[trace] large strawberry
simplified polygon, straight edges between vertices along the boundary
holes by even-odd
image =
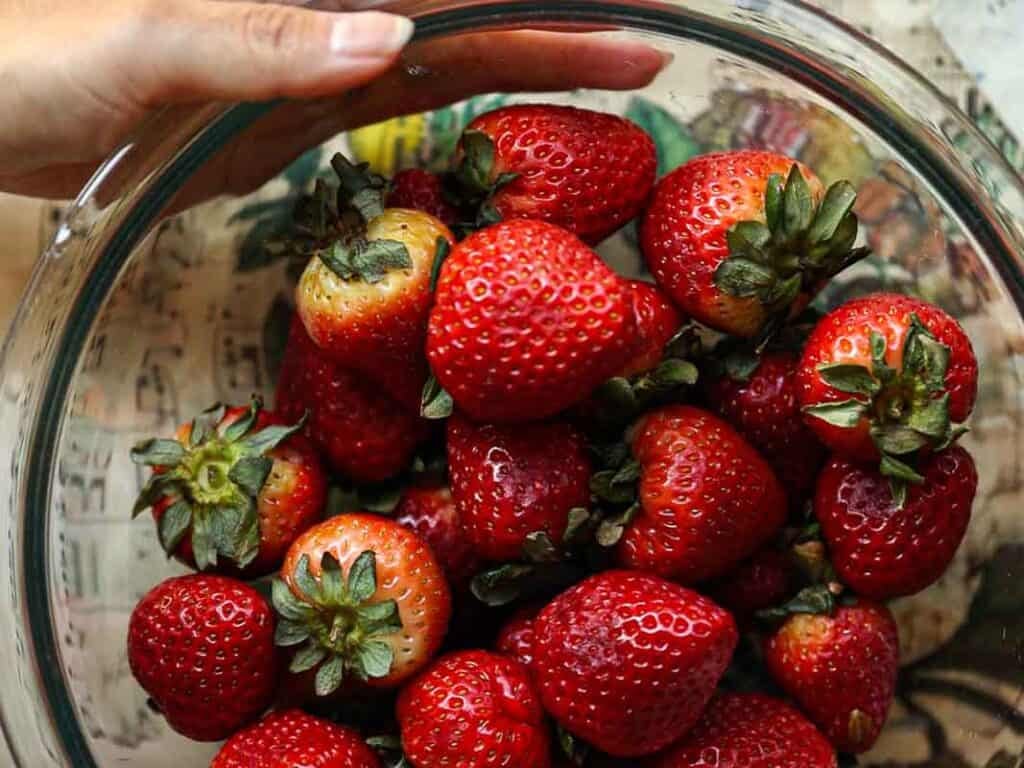
[[[729,662],[739,636],[731,616],[709,600],[685,588],[648,574],[614,570],[592,576],[558,596],[541,611],[534,624],[533,659],[531,668],[546,709],[565,730],[615,757],[633,757],[655,753],[685,735],[699,718]]]
[[[661,362],[666,346],[683,324],[684,318],[681,314],[658,287],[648,282],[631,280],[634,315],[637,331],[637,340],[632,357],[617,375],[626,378],[651,371]]]
[[[736,694],[724,693],[715,697],[690,735],[653,761],[650,768],[837,768],[836,750],[796,709],[781,701],[761,694]]]
[[[826,280],[867,253],[853,247],[859,223],[852,211],[856,195],[849,182],[838,182],[823,193],[822,184],[810,170],[786,156],[758,150],[743,150],[698,156],[664,177],[657,185],[641,225],[641,245],[646,261],[659,284],[688,315],[711,327],[737,336],[753,337],[800,312]]]
[[[657,160],[654,142],[640,127],[618,116],[565,106],[545,105],[514,105],[498,109],[473,119],[466,129],[459,144],[460,166],[455,176],[456,187],[478,210],[478,221],[489,223],[501,219],[525,218],[551,222],[572,232],[588,243],[597,243],[638,215],[655,181]]]
[[[561,421],[509,425],[475,424],[456,414],[448,421],[448,461],[452,491],[464,528],[477,553],[489,560],[511,560],[520,558],[527,536],[541,531],[554,543],[560,543],[572,508],[588,506],[590,466],[585,441],[577,431]]]
[[[418,534],[430,547],[443,569],[452,587],[460,589],[467,587],[471,578],[478,570],[479,562],[468,537],[450,490],[444,486],[428,487],[411,487],[405,491],[393,513],[396,521]]]
[[[196,741],[219,741],[258,717],[270,705],[277,677],[278,667],[274,645],[274,614],[261,595],[249,586],[230,578],[212,574],[194,574],[166,580],[146,594],[134,609],[129,621],[127,645],[128,662],[132,673],[174,730]]]
[[[458,221],[459,214],[455,207],[446,200],[441,177],[434,173],[421,169],[400,170],[391,180],[390,187],[385,203],[388,208],[401,208],[425,212],[448,226],[454,226]]]
[[[297,318],[292,324],[276,392],[276,408],[284,418],[296,419],[308,413],[305,430],[334,470],[357,482],[369,483],[383,480],[397,474],[409,465],[416,447],[427,435],[428,423],[419,418],[415,410],[402,406],[359,374],[353,372],[327,357],[312,341]]]
[[[440,659],[410,683],[400,694],[397,711],[405,755],[414,768],[494,768],[498,766],[544,768],[550,764],[549,739],[540,702],[525,666],[514,659],[480,650],[453,653]]]
[[[892,479],[898,502],[906,495],[906,484],[923,482],[914,464],[920,453],[941,450],[950,444],[961,431],[954,425],[969,418],[977,393],[978,364],[967,335],[955,320],[936,306],[911,297],[883,293],[852,300],[823,317],[808,339],[797,375],[798,394],[807,422],[823,442],[837,453],[859,460],[880,462],[881,471]]]
[[[290,671],[299,675],[315,668],[315,691],[318,696],[331,695],[349,676],[377,688],[395,688],[428,663],[441,645],[451,613],[451,595],[441,567],[427,544],[408,529],[392,520],[368,514],[341,514],[307,530],[289,549],[279,578],[273,585],[273,603],[281,617],[275,640],[279,646],[298,648],[291,660]]]
[[[316,717],[296,709],[272,712],[256,723],[234,734],[223,746],[214,758],[210,768],[378,768],[380,764],[376,754],[356,731]]]
[[[442,268],[428,330],[427,352],[434,375],[459,408],[476,421],[510,422],[543,419],[579,402],[627,362],[635,346],[635,328],[631,288],[574,235],[548,223],[516,219],[484,229],[457,244]]]
[[[314,448],[306,438],[295,433],[301,429],[302,414],[295,415],[295,423],[264,410],[256,398],[249,408],[216,406],[179,428],[175,439],[153,439],[138,444],[132,451],[133,461],[154,467],[154,472],[135,504],[134,515],[150,507],[156,520],[160,542],[166,552],[201,570],[214,569],[255,579],[277,569],[293,539],[322,516],[326,492],[326,477]]]
[[[945,451],[926,457],[919,468],[925,482],[910,486],[902,508],[895,504],[886,478],[874,469],[837,457],[830,462],[819,476],[814,508],[834,568],[840,579],[858,594],[880,600],[917,593],[930,585],[945,572],[966,532],[978,479],[974,463],[967,451],[957,445]]]
[[[792,616],[765,640],[764,647],[765,662],[771,674],[840,751],[855,753],[866,751],[875,743],[884,724],[894,693],[898,667],[898,640],[895,622],[886,607],[864,600],[839,606],[832,615],[800,613]]]

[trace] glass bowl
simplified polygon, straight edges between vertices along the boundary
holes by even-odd
[[[417,18],[417,41],[388,82],[315,103],[188,107],[166,111],[112,157],[85,188],[41,259],[3,352],[0,398],[6,471],[1,475],[6,563],[0,570],[0,656],[5,674],[0,693],[4,734],[19,767],[205,765],[215,747],[190,743],[169,731],[130,676],[123,648],[128,615],[141,593],[181,567],[163,556],[147,520],[130,521],[130,508],[144,476],[128,462],[128,449],[139,437],[169,432],[189,414],[215,401],[245,401],[253,391],[271,395],[290,293],[288,264],[268,259],[257,245],[287,217],[291,202],[341,149],[386,173],[407,165],[437,166],[450,153],[459,129],[472,115],[502,103],[542,98],[626,114],[657,139],[662,172],[700,151],[761,146],[797,156],[826,180],[849,177],[860,190],[859,210],[874,256],[828,290],[826,304],[880,287],[912,292],[938,303],[963,322],[981,361],[980,398],[965,444],[975,457],[982,477],[969,534],[948,574],[925,593],[893,604],[901,627],[903,663],[898,697],[882,741],[859,764],[881,766],[983,766],[997,753],[1018,756],[1024,744],[1024,715],[1019,710],[1024,672],[1024,533],[1022,363],[1024,348],[1024,188],[999,155],[952,105],[906,67],[848,28],[793,0],[500,2],[410,1],[348,4],[386,6]],[[599,248],[624,273],[642,271],[628,228]],[[518,28],[568,35],[537,64]],[[655,79],[644,45],[675,57]]]

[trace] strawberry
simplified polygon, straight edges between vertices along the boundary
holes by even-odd
[[[381,481],[397,474],[409,465],[417,446],[427,435],[427,422],[418,418],[415,411],[403,407],[357,374],[328,358],[312,341],[297,318],[292,325],[276,393],[276,407],[283,417],[294,419],[308,412],[305,430],[334,470],[357,482],[368,483]]]
[[[591,576],[555,598],[540,612],[534,624],[533,661],[531,667],[545,708],[564,729],[612,756],[633,757],[655,753],[685,735],[697,721],[728,664],[739,637],[731,616],[711,601],[690,590],[648,574],[613,570]]]
[[[407,758],[414,768],[494,768],[498,766],[549,767],[549,739],[540,702],[525,666],[511,658],[480,650],[454,652],[441,658],[409,684],[400,694],[397,707],[402,743]]]
[[[459,408],[476,421],[505,422],[536,420],[551,416],[580,401],[629,361],[636,340],[631,287],[603,264],[596,254],[570,233],[541,221],[513,220],[476,232],[457,245],[442,267],[428,329],[427,353],[434,375]]]
[[[495,643],[496,650],[518,660],[529,667],[532,663],[533,658],[534,624],[538,611],[536,606],[524,606],[515,612],[502,627]]]
[[[653,761],[650,768],[837,768],[837,757],[830,743],[796,710],[782,701],[760,694],[736,694],[724,693],[715,697],[698,724],[687,738]]]
[[[459,214],[455,207],[446,200],[441,177],[428,171],[420,169],[408,169],[397,172],[391,180],[390,188],[386,201],[387,208],[400,208],[421,211],[426,213],[450,227],[458,222]]]
[[[277,661],[274,646],[274,614],[261,595],[249,586],[230,578],[212,574],[194,574],[166,580],[147,593],[133,610],[129,622],[127,645],[128,662],[132,673],[174,730],[195,741],[219,741],[255,719],[270,705],[277,677]]]
[[[520,558],[528,535],[543,531],[552,542],[560,543],[572,508],[589,505],[590,464],[585,440],[575,429],[563,422],[543,422],[510,425],[474,424],[456,413],[448,422],[448,460],[452,492],[467,536],[478,554],[485,559],[501,561]]]
[[[882,473],[892,479],[898,504],[905,498],[907,484],[919,484],[924,480],[914,465],[920,453],[945,449],[961,432],[954,424],[966,420],[972,411],[977,391],[978,364],[969,340],[957,322],[939,308],[920,300],[896,294],[876,294],[848,302],[822,318],[809,337],[796,376],[800,402],[808,424],[823,442],[835,452],[854,459],[879,462]]]
[[[920,469],[924,483],[910,486],[905,504],[901,508],[894,504],[886,479],[877,471],[842,458],[833,458],[820,475],[815,498],[815,510],[833,565],[840,579],[858,594],[880,600],[917,593],[936,581],[946,570],[966,532],[978,480],[974,463],[967,451],[957,445],[923,459]]]
[[[868,750],[875,742],[883,726],[893,697],[898,669],[898,641],[896,624],[885,606],[864,600],[857,600],[851,604],[839,606],[832,615],[798,614],[792,616],[764,642],[765,661],[771,675],[800,706],[838,750],[845,752],[858,753]]]
[[[296,709],[270,713],[258,722],[234,734],[223,746],[212,761],[211,768],[358,768],[380,768],[380,762],[374,752],[356,731],[313,716]]]
[[[322,697],[336,692],[347,677],[354,677],[374,688],[394,688],[420,670],[440,648],[451,613],[451,596],[441,568],[427,543],[393,520],[369,514],[340,514],[309,529],[291,546],[273,589],[273,602],[281,618],[275,640],[279,646],[299,647],[292,659],[289,670],[297,675],[316,668],[315,693]]]
[[[710,595],[721,605],[731,612],[741,625],[748,624],[756,612],[776,606],[786,601],[795,592],[796,576],[795,568],[786,555],[774,549],[763,549],[738,565],[710,589]]]
[[[337,193],[321,182],[313,196],[299,205],[292,248],[311,258],[296,288],[297,311],[314,342],[342,365],[362,372],[405,406],[416,408],[426,375],[423,346],[431,295],[431,276],[435,259],[454,238],[444,223],[421,211],[383,207],[384,179],[367,172],[365,166],[353,166],[339,154],[332,161],[341,185]]]
[[[675,335],[682,325],[685,319],[660,289],[649,283],[637,280],[629,281],[632,291],[633,308],[637,333],[637,343],[634,349],[633,356],[619,372],[618,376],[626,378],[651,371],[661,362],[666,345]]]
[[[641,246],[648,265],[658,283],[685,313],[708,326],[740,337],[755,337],[800,312],[818,290],[832,276],[867,254],[865,249],[852,249],[859,223],[852,211],[857,194],[848,182],[836,182],[826,192],[813,172],[786,156],[758,150],[742,150],[698,156],[664,177],[657,185],[640,227]]]
[[[446,486],[434,487],[411,487],[405,491],[393,513],[396,522],[415,532],[430,546],[453,588],[464,589],[478,569],[479,563],[468,538],[450,491]]]
[[[276,571],[293,539],[322,517],[326,493],[326,477],[314,448],[306,438],[295,433],[302,428],[301,413],[296,424],[262,409],[262,403],[255,398],[249,408],[216,406],[178,429],[175,439],[153,439],[140,443],[132,450],[132,461],[155,468],[133,509],[135,516],[150,507],[157,523],[159,539],[165,551],[193,567],[255,578]]]
[[[576,234],[582,240],[595,245],[636,216],[647,199],[656,177],[657,158],[653,140],[635,124],[619,116],[563,106],[545,105],[515,105],[498,109],[475,118],[466,128],[459,145],[460,166],[455,176],[456,186],[478,210],[478,220],[489,224],[502,219],[532,219],[549,222]]]

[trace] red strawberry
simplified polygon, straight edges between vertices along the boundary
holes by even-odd
[[[716,696],[691,734],[652,763],[651,768],[837,768],[836,752],[826,739],[799,712],[780,700],[759,694],[724,694]]]
[[[716,601],[731,612],[741,624],[747,623],[756,612],[782,604],[794,593],[796,584],[796,574],[793,565],[785,554],[773,549],[762,549],[752,557],[741,563],[714,586],[710,593]]]
[[[448,421],[448,460],[452,492],[465,530],[477,553],[489,560],[511,560],[519,558],[528,535],[542,530],[556,544],[560,543],[568,521],[569,511],[575,507],[586,507],[589,502],[590,464],[585,441],[577,431],[566,423],[555,422],[509,425],[475,424],[456,414]]]
[[[518,220],[496,225],[471,235],[456,246],[443,266],[428,329],[427,351],[432,371],[460,409],[475,420],[508,422],[543,419],[577,403],[627,363],[636,342],[630,285],[614,274],[595,254],[574,236],[552,225],[534,221]]]
[[[638,515],[625,529],[616,556],[623,567],[653,572],[686,585],[722,575],[761,546],[784,524],[787,514],[786,496],[766,461],[728,424],[708,412],[689,406],[670,406],[646,414],[633,431],[632,452],[639,466]]]
[[[540,702],[525,666],[514,659],[480,650],[454,652],[442,658],[411,682],[400,694],[397,707],[402,742],[408,761],[416,768],[494,768],[498,766],[549,767],[549,739]]]
[[[632,757],[654,753],[685,735],[697,721],[728,664],[739,637],[732,616],[707,599],[690,590],[647,574],[613,570],[591,576],[557,597],[541,611],[535,622],[532,671],[546,710],[569,732],[613,756]]]
[[[568,107],[543,104],[507,106],[473,119],[464,133],[458,150],[463,158],[456,179],[471,202],[481,205],[480,220],[527,218],[550,222],[570,231],[588,243],[598,243],[636,216],[645,202],[655,181],[657,161],[654,143],[644,131],[630,121],[614,115]]]
[[[201,570],[212,569],[253,579],[277,570],[289,545],[301,532],[322,517],[326,493],[326,477],[314,448],[306,438],[296,434],[302,423],[289,426],[286,419],[262,409],[258,399],[248,408],[214,408],[180,427],[174,440],[149,440],[136,446],[132,453],[133,461],[154,467],[154,473],[134,506],[135,515],[151,506],[164,551]],[[225,522],[228,535],[217,535]]]
[[[445,198],[441,179],[438,175],[422,169],[408,169],[397,172],[392,179],[386,202],[387,208],[398,208],[422,211],[434,217],[449,227],[454,226],[458,221],[458,211]]]
[[[329,696],[350,676],[377,688],[395,688],[424,666],[441,646],[451,613],[451,596],[442,570],[426,542],[401,525],[387,518],[360,513],[339,515],[307,530],[290,548],[273,592],[274,605],[282,619],[275,639],[280,646],[300,647],[293,657],[289,671],[299,674],[316,668],[315,687],[317,696]]]
[[[767,638],[764,647],[766,665],[773,677],[800,706],[840,751],[855,753],[866,751],[874,744],[883,726],[893,697],[898,669],[898,641],[896,624],[885,606],[860,599],[855,604],[839,606],[833,615],[798,614],[791,617],[773,634]]]
[[[356,482],[377,482],[397,474],[408,465],[417,446],[427,434],[427,422],[418,418],[414,411],[403,407],[356,374],[329,359],[309,338],[300,322],[296,320],[292,326],[277,387],[276,406],[283,417],[296,419],[308,412],[306,433],[319,448],[333,468]]]
[[[134,609],[129,622],[127,649],[129,665],[134,676],[176,732],[197,741],[220,741],[258,717],[271,703],[277,676],[273,613],[258,591],[234,579],[212,574],[195,574],[166,580],[147,593]]]
[[[713,328],[741,337],[755,337],[765,328],[800,312],[826,280],[867,253],[853,248],[858,222],[852,211],[856,196],[851,184],[840,181],[823,194],[822,184],[810,170],[786,156],[758,150],[744,150],[697,156],[659,181],[639,231],[644,256],[658,283],[686,314]]]
[[[528,666],[532,665],[533,655],[532,650],[535,630],[534,624],[538,610],[533,606],[526,606],[516,611],[501,629],[495,644],[496,650],[514,658]]]
[[[626,378],[652,370],[661,362],[666,344],[671,340],[684,322],[684,318],[672,304],[662,291],[652,284],[642,281],[629,281],[633,292],[633,305],[637,335],[637,342],[632,359],[620,371],[618,375]]]
[[[478,569],[479,563],[463,526],[450,490],[444,486],[425,488],[413,487],[406,490],[393,513],[396,522],[415,532],[430,546],[452,586],[460,589],[465,588]]]
[[[978,480],[974,463],[967,451],[957,445],[941,453],[926,457],[921,466],[924,483],[910,487],[906,501],[902,508],[895,505],[886,479],[876,471],[841,458],[834,458],[820,474],[815,501],[815,515],[820,523],[833,565],[840,579],[858,594],[880,600],[917,593],[936,581],[946,570],[966,532]]]
[[[211,764],[211,768],[337,768],[379,768],[381,762],[356,731],[312,716],[296,709],[269,713],[260,721],[233,735],[220,750]]]

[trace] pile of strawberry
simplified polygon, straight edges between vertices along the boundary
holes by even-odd
[[[942,575],[966,532],[977,481],[972,458],[955,442],[974,405],[978,366],[964,330],[938,307],[902,295],[867,295],[821,316],[808,305],[830,277],[861,257],[851,184],[824,186],[807,167],[774,153],[743,151],[697,157],[655,183],[656,149],[641,129],[619,117],[555,106],[514,106],[483,115],[467,127],[449,174],[405,171],[389,182],[336,156],[337,183],[322,182],[297,204],[293,235],[273,245],[306,262],[273,413],[261,406],[211,408],[170,438],[141,443],[132,458],[154,469],[134,511],[152,510],[162,547],[198,572],[163,582],[142,599],[129,621],[128,656],[132,672],[171,727],[193,740],[226,740],[214,768],[543,767],[555,765],[752,768],[827,768],[875,744],[893,697],[898,665],[897,628],[883,601],[922,590]],[[590,248],[634,219],[653,284],[618,277]],[[335,511],[341,481],[351,511]],[[397,486],[398,506],[381,502]]]

